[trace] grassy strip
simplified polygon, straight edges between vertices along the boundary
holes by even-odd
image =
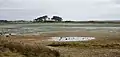
[[[92,41],[80,42],[53,42],[49,44],[48,45],[48,46],[59,47],[73,47],[86,48],[105,48],[116,49],[120,48],[120,40],[111,40],[105,39],[107,40],[96,40]]]

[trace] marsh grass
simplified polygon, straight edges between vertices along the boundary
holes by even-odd
[[[20,42],[16,42],[13,39],[4,39],[2,38],[0,39],[1,54],[3,53],[4,54],[4,52],[3,52],[4,50],[3,49],[8,49],[11,53],[19,53],[19,54],[23,55],[22,57],[26,56],[26,57],[60,57],[60,55],[58,51],[49,49],[50,49],[42,45],[36,43],[33,43],[33,44],[28,44],[28,43],[25,43],[20,41]],[[8,55],[8,57],[10,56]],[[5,57],[5,56],[2,56]],[[9,54],[9,52],[8,53]],[[3,50],[3,51],[2,50]],[[7,50],[6,50],[7,51]],[[14,56],[13,56],[14,57]]]
[[[57,49],[55,50],[59,50],[61,55],[64,57],[120,57],[120,51],[119,53],[120,49],[120,42],[119,38],[116,39],[114,38],[110,39],[100,39],[88,41],[83,42],[85,41],[81,42],[82,41],[74,42],[52,42],[46,45],[51,46],[53,47]]]
[[[104,48],[115,49],[119,49],[120,47],[120,40],[118,39],[103,39],[105,40],[101,39],[103,40],[96,40],[88,41],[84,41],[70,42],[53,42],[49,44],[48,45],[48,46],[59,47],[69,47],[82,48]]]

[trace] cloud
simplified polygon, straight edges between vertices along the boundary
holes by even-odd
[[[120,0],[113,0],[116,4],[120,4]]]
[[[66,19],[79,20],[87,20],[96,18],[97,19],[119,19],[120,13],[120,6],[119,4],[120,0],[0,0],[0,19],[20,19],[18,18],[23,19],[32,19],[37,17],[38,16],[45,15],[47,14],[51,16],[53,15],[57,15],[61,16]]]

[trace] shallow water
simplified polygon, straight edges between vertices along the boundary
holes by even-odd
[[[6,25],[8,24],[4,25],[0,25],[0,32],[10,33],[19,34],[38,34],[50,32],[66,31],[82,31],[80,30],[85,31],[101,31],[112,32],[110,31],[115,32],[119,32],[120,30],[120,24],[86,24],[74,23],[76,24],[72,23],[40,23],[36,24],[12,24]]]

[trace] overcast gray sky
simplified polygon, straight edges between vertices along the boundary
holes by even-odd
[[[0,21],[1,19],[14,20],[21,20],[19,19],[26,20],[31,20],[38,17],[39,16],[46,15],[50,16],[55,15],[61,16],[64,20],[120,20],[120,0],[0,0]]]

